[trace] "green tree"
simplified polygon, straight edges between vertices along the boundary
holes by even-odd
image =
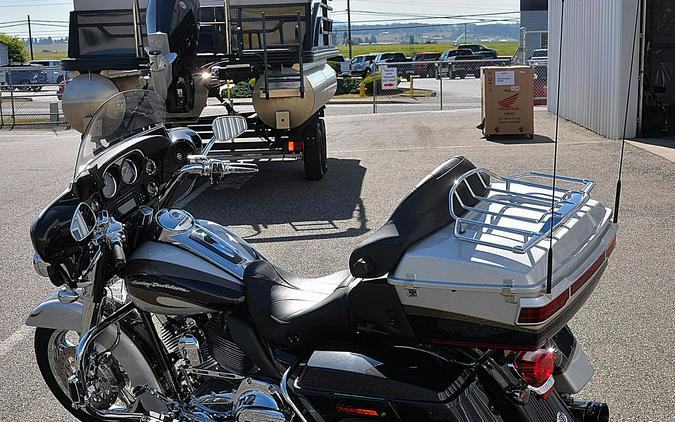
[[[8,53],[10,62],[24,62],[28,60],[28,57],[25,51],[25,47],[23,42],[20,38],[0,33],[0,41],[4,43],[8,46]]]

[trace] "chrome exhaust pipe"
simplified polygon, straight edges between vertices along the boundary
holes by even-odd
[[[580,400],[576,400],[570,405],[570,409],[576,420],[583,422],[609,422],[609,408],[606,403],[602,402]]]

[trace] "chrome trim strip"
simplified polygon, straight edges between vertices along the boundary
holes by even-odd
[[[286,402],[291,408],[294,412],[298,419],[302,422],[308,422],[306,418],[302,414],[297,406],[293,402],[287,390],[287,380],[290,373],[294,366],[291,366],[286,370],[281,379],[280,388],[282,396]]]

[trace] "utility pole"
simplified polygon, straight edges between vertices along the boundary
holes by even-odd
[[[352,36],[351,19],[351,15],[350,0],[347,0],[347,6],[348,28],[348,39],[349,55],[350,61],[353,57],[352,50]]]
[[[33,41],[32,37],[31,24],[30,15],[27,16],[28,28],[29,38],[30,54],[31,60],[34,60],[33,47]]]

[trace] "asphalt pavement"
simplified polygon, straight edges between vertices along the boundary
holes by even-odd
[[[532,140],[485,141],[474,127],[479,123],[479,112],[435,112],[350,116],[330,115],[327,119],[329,143],[329,172],[320,183],[303,180],[302,162],[262,162],[259,173],[246,181],[206,189],[186,207],[196,216],[230,225],[269,258],[281,266],[302,276],[317,276],[346,268],[350,250],[384,223],[399,200],[432,169],[453,155],[465,155],[478,165],[506,175],[529,170],[552,171],[553,143],[553,118],[543,110],[536,111],[536,137]],[[675,348],[671,347],[675,339],[675,261],[673,255],[675,236],[675,163],[630,144],[626,152],[618,244],[602,280],[591,299],[572,321],[572,329],[594,365],[595,375],[581,396],[609,402],[613,421],[675,421]],[[65,189],[71,176],[78,140],[75,132],[1,130],[0,135],[0,222],[0,298],[0,421],[71,421],[46,389],[33,358],[32,343],[33,330],[22,326],[27,313],[55,288],[33,273],[30,258],[32,250],[28,234],[30,222],[51,199]],[[620,145],[570,123],[561,122],[558,172],[592,179],[597,182],[593,197],[612,207]]]

